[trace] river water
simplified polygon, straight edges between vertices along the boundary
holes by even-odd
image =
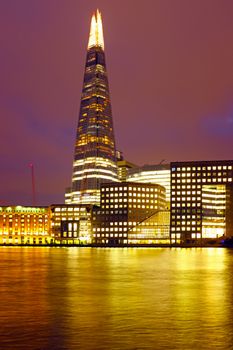
[[[0,247],[0,350],[31,349],[69,349],[105,350],[174,349],[233,349],[233,250],[221,248],[191,248],[185,249],[149,248],[52,248]]]

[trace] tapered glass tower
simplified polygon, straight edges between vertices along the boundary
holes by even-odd
[[[100,184],[108,182],[117,181],[117,174],[116,155],[111,106],[108,82],[105,59],[102,21],[100,12],[97,10],[92,17],[88,46],[81,101],[75,148],[73,167],[73,172],[71,188],[67,189],[65,196],[65,202],[68,204],[94,204],[98,205],[100,202]]]

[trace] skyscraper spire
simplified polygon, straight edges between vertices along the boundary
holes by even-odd
[[[67,204],[100,204],[100,185],[107,182],[118,181],[117,174],[116,155],[111,106],[108,82],[105,59],[102,21],[100,12],[97,10],[92,17],[85,69],[78,124],[73,165],[73,172],[71,188],[68,189],[65,196],[65,200]]]
[[[93,14],[91,21],[90,35],[89,36],[88,49],[95,46],[99,46],[103,48],[101,49],[104,49],[103,27],[102,23],[102,19],[100,11],[97,9],[96,13]]]

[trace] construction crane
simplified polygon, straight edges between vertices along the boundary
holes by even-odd
[[[31,177],[32,193],[32,206],[36,206],[36,199],[35,184],[34,168],[34,167],[33,163],[29,163],[29,166],[31,170]]]

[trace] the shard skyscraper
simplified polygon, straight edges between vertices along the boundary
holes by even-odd
[[[114,181],[118,181],[117,176],[116,152],[112,116],[110,97],[106,67],[105,59],[102,21],[100,12],[97,10],[92,17],[85,69],[79,117],[76,140],[73,167],[72,183],[70,188],[66,190],[65,199],[66,204],[89,204],[98,205],[100,202],[100,184]]]

